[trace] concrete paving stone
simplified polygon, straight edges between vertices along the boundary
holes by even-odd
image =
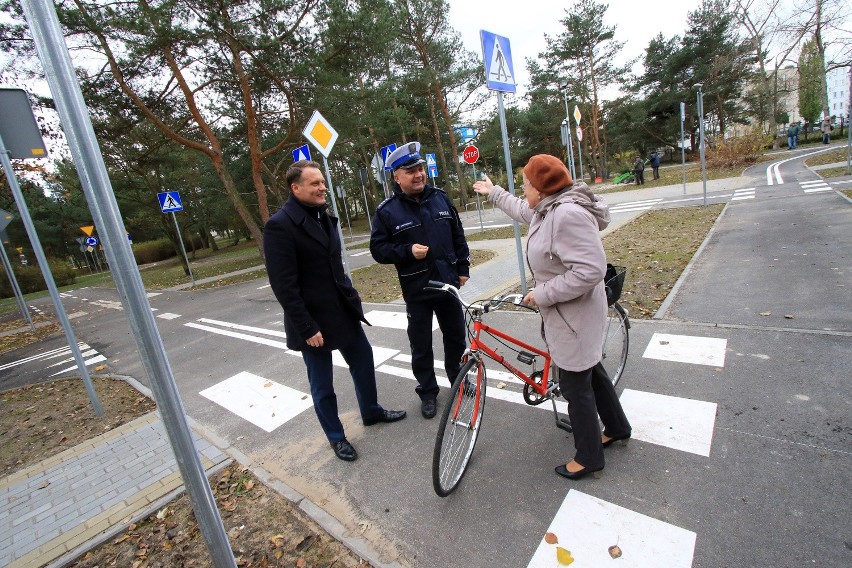
[[[24,523],[28,522],[34,517],[40,513],[49,510],[51,507],[50,503],[46,503],[36,508],[31,510],[30,510],[18,516],[12,520],[12,526],[18,526]]]

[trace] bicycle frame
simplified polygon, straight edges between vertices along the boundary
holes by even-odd
[[[474,353],[481,352],[504,367],[514,375],[530,386],[536,393],[543,397],[548,394],[549,377],[551,369],[551,357],[549,352],[537,348],[521,341],[481,321],[481,315],[474,317],[474,333],[469,352]],[[495,350],[481,341],[481,334],[483,332],[498,337],[544,358],[544,365],[541,383],[537,383],[532,377],[535,371],[529,375],[514,366]]]

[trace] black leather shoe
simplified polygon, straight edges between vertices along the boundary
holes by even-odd
[[[352,445],[345,439],[330,443],[336,455],[339,459],[346,461],[352,461],[356,460],[358,456],[356,451]]]
[[[381,422],[388,423],[400,420],[406,417],[406,410],[388,410],[384,409],[380,414],[370,419],[364,420],[363,422],[365,426],[370,426]]]
[[[620,442],[620,445],[626,446],[632,434],[628,433],[610,438],[607,442],[602,442],[602,447],[606,448],[616,442]]]
[[[577,480],[589,474],[593,474],[593,477],[597,479],[601,478],[603,474],[603,468],[594,469],[584,468],[576,472],[572,472],[567,469],[566,464],[561,464],[555,468],[555,472],[559,475],[572,480]]]
[[[436,415],[437,410],[436,399],[427,399],[422,401],[421,406],[421,412],[424,418],[431,419]]]

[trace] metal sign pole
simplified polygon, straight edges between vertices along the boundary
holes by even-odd
[[[139,349],[142,361],[151,379],[151,386],[204,540],[215,568],[236,568],[236,563],[207,478],[198,453],[196,449],[165,349],[135,261],[116,200],[62,32],[53,3],[49,0],[22,0],[22,5],[57,108],[75,165],[83,182],[82,187],[94,219],[106,244],[114,279]]]
[[[23,196],[14,173],[9,154],[0,135],[0,159],[22,220],[56,310],[56,315],[65,332],[66,337],[96,415],[101,418],[104,413],[96,393],[69,321],[63,306],[45,254],[42,248]]]
[[[482,210],[479,193],[475,193],[477,202],[477,209],[479,213],[480,227],[481,232],[484,231],[483,221],[482,216]],[[476,171],[475,164],[471,164],[473,171],[473,175],[474,183],[476,182],[477,176]]]
[[[323,162],[328,183],[328,191],[331,195],[332,201],[332,205],[335,216],[339,219],[339,215],[329,170],[327,159],[323,153]],[[342,254],[341,254],[344,266],[347,276],[351,279],[351,274],[348,263],[348,253],[346,247],[340,222],[338,220],[338,233],[340,238],[342,250]]]
[[[498,103],[498,110],[500,121],[505,164],[507,173],[508,187],[510,194],[516,195],[514,184],[514,175],[512,170],[505,115],[502,95],[502,91],[497,91]],[[528,292],[525,271],[523,253],[519,223],[513,219],[513,225],[521,284],[522,293],[525,297]]]
[[[372,225],[371,218],[369,210],[369,206],[366,194],[365,186],[363,177],[361,177],[361,171],[359,168],[359,176],[361,183],[362,190],[362,194],[364,199],[365,207],[365,212],[368,218],[368,223],[371,233],[372,231]]]
[[[0,255],[15,296],[21,312],[25,320],[33,331],[35,331],[35,326],[30,316],[29,311],[20,288],[5,250],[5,246],[0,241]]]
[[[685,102],[680,102],[681,118],[680,128],[681,132],[681,139],[682,161],[683,192],[684,195],[686,195],[686,181],[685,158],[685,141],[684,132],[685,110]]]
[[[173,219],[180,245],[186,264],[191,280],[193,288],[196,285],[193,273],[190,264],[182,237],[181,230],[177,221],[174,211],[172,211],[171,214]]]
[[[701,90],[701,86],[699,83],[698,90],[698,103],[699,125],[700,142],[699,144],[702,174],[703,188],[703,205],[707,204],[706,170],[705,153],[705,132],[703,106],[703,94]]]

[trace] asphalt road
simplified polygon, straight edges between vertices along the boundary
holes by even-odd
[[[630,358],[619,390],[635,435],[629,446],[608,448],[604,479],[570,482],[554,475],[553,467],[573,456],[571,436],[554,427],[552,410],[515,403],[520,388],[491,372],[484,426],[469,469],[458,491],[443,500],[431,490],[431,461],[437,422],[422,419],[406,357],[409,351],[404,330],[396,328],[403,306],[388,304],[365,305],[375,325],[366,331],[375,348],[380,400],[387,408],[406,408],[410,416],[400,423],[363,428],[345,368],[336,369],[341,418],[361,458],[350,464],[335,459],[310,408],[275,426],[288,413],[284,398],[296,405],[309,390],[301,357],[283,348],[281,310],[262,279],[222,289],[157,294],[150,298],[187,413],[206,433],[252,467],[286,483],[367,540],[385,561],[414,566],[555,566],[555,546],[541,540],[549,530],[574,557],[574,566],[599,566],[611,561],[606,548],[617,543],[623,551],[621,566],[852,566],[852,424],[849,419],[852,402],[852,300],[848,291],[852,264],[852,203],[830,189],[852,186],[852,178],[823,189],[818,177],[802,165],[799,152],[746,172],[742,178],[715,183],[707,197],[730,203],[698,259],[690,266],[663,319],[632,322]],[[62,298],[78,338],[105,357],[108,370],[148,382],[115,290],[82,289]],[[0,390],[35,380],[74,364],[43,358],[11,364],[64,345],[60,337],[0,357]],[[607,195],[616,215],[634,215],[648,207],[690,205],[704,196],[676,186]],[[248,374],[294,389],[277,391],[281,400],[236,412],[225,409],[254,383]],[[537,316],[496,312],[491,322],[539,346]],[[440,360],[440,333],[435,333],[436,358]],[[230,379],[239,385],[229,392],[222,383]],[[466,224],[479,224],[467,213]]]

